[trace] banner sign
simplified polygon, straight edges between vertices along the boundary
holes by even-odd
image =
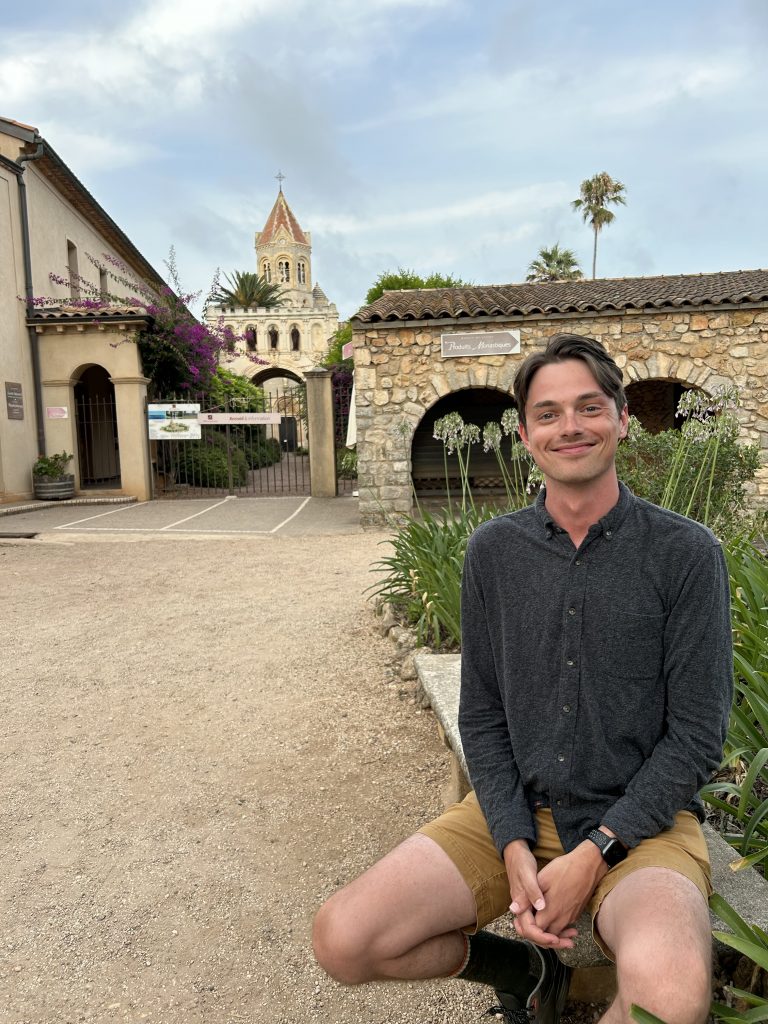
[[[280,413],[236,412],[209,413],[199,413],[197,419],[200,424],[279,424],[282,418]]]
[[[148,427],[150,440],[178,440],[201,439],[201,430],[198,418],[200,407],[200,403],[149,403],[148,408]]]
[[[459,357],[464,356],[501,355],[520,353],[520,331],[516,330],[491,332],[472,332],[441,335],[441,353],[443,358]]]

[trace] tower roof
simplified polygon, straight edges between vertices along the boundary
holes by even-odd
[[[290,237],[295,242],[308,245],[308,240],[288,204],[281,189],[262,231],[258,237],[258,245],[263,246],[270,243],[275,237],[281,227],[285,229]]]

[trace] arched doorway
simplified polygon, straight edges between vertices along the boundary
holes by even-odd
[[[446,491],[444,442],[434,438],[434,426],[436,421],[452,412],[457,412],[465,423],[475,423],[481,430],[481,442],[472,446],[470,460],[470,477],[474,495],[502,493],[503,485],[496,456],[493,451],[483,452],[482,430],[489,421],[499,423],[505,410],[514,408],[512,396],[505,392],[489,388],[468,388],[451,393],[438,401],[427,411],[414,432],[411,448],[412,482],[417,495],[440,494]],[[447,456],[450,487],[454,488],[459,483],[459,464],[455,453]]]
[[[630,415],[636,417],[647,432],[654,434],[671,429],[680,429],[683,421],[675,416],[678,404],[682,395],[691,390],[691,386],[672,380],[655,379],[632,382],[625,390]]]
[[[294,455],[304,453],[308,447],[306,421],[306,403],[304,382],[300,376],[292,371],[281,367],[273,366],[256,373],[251,379],[253,383],[264,390],[265,411],[279,414],[281,418],[277,435],[272,429],[269,436],[277,436],[282,453]]]
[[[80,488],[121,488],[121,480],[116,408],[114,387],[106,370],[98,365],[92,365],[82,371],[74,389],[76,424],[80,478]]]

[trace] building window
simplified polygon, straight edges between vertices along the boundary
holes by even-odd
[[[278,331],[276,327],[272,326],[268,329],[269,345],[270,349],[275,350],[278,348]]]
[[[245,333],[246,343],[248,351],[256,351],[257,347],[257,331],[255,327],[250,324],[246,329]]]
[[[262,266],[262,274],[265,279],[268,283],[271,283],[272,279],[271,263],[265,259]]]
[[[77,300],[80,296],[80,281],[78,267],[78,259],[77,248],[75,244],[67,239],[67,265],[70,288],[70,297]]]
[[[288,260],[280,260],[278,263],[278,275],[280,283],[290,283],[290,265]]]
[[[303,261],[299,261],[297,268],[297,280],[300,285],[306,284],[306,266]]]
[[[108,274],[106,270],[100,267],[99,272],[99,290],[101,299],[106,299],[108,296]]]
[[[294,352],[300,352],[300,333],[297,327],[294,326],[291,330],[291,350]]]

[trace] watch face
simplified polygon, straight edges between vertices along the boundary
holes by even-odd
[[[609,836],[609,841],[602,850],[603,857],[609,867],[613,867],[624,860],[627,855],[627,849],[616,839],[611,839]]]

